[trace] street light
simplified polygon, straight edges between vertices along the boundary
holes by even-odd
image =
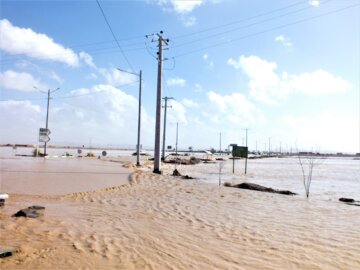
[[[48,130],[48,124],[49,112],[50,98],[50,94],[55,92],[61,89],[59,87],[53,90],[50,89],[49,88],[47,92],[45,91],[43,91],[39,89],[35,86],[33,87],[41,92],[46,94],[47,93],[47,106],[46,123],[46,130]],[[45,141],[44,144],[44,156],[48,155],[46,153],[47,145],[47,141]]]
[[[141,122],[141,105],[142,87],[142,70],[140,70],[139,74],[137,73],[131,72],[117,68],[117,70],[134,75],[139,77],[139,93],[138,112],[138,125],[137,144],[137,161],[136,165],[139,166],[140,166],[140,140]]]

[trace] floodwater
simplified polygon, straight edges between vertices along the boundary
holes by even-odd
[[[0,192],[5,193],[27,194],[34,195],[63,195],[75,192],[80,192],[89,191],[127,184],[131,171],[130,169],[125,168],[117,162],[111,162],[96,158],[77,158],[67,157],[63,158],[50,156],[45,158],[41,157],[25,157],[15,155],[11,148],[3,148],[0,157]],[[24,148],[17,151],[24,155],[29,155],[33,149]]]
[[[13,257],[0,260],[0,268],[9,269],[294,269],[342,269],[347,270],[360,269],[360,207],[345,204],[338,201],[338,196],[360,198],[359,161],[350,159],[326,159],[314,169],[313,181],[309,200],[305,197],[301,180],[301,170],[295,158],[271,158],[258,160],[249,160],[247,176],[243,172],[243,161],[236,161],[235,174],[232,174],[232,160],[226,161],[221,174],[222,181],[240,182],[245,181],[262,184],[273,188],[286,189],[299,193],[296,197],[218,186],[219,164],[200,164],[193,166],[178,165],[180,173],[199,177],[192,181],[170,176],[175,166],[167,164],[162,167],[164,175],[152,174],[152,162],[142,160],[143,166],[132,173],[130,185],[120,186],[88,192],[76,192],[62,196],[40,196],[12,194],[0,214],[0,241],[2,245],[18,248]],[[11,214],[20,208],[31,204],[46,205],[45,216],[39,219],[11,218]],[[117,161],[128,162],[128,158],[120,157]],[[112,163],[108,160],[100,162]]]
[[[227,182],[236,183],[245,182],[251,182],[278,189],[286,189],[304,195],[303,177],[298,158],[292,157],[290,158],[272,158],[254,159],[248,160],[247,167],[247,172],[245,175],[245,160],[235,160],[234,173],[233,172],[233,160],[228,160],[223,162],[209,163],[203,163],[196,165],[196,169],[183,165],[177,166],[181,173],[190,175],[208,183],[219,183],[219,177],[222,183]],[[310,189],[311,196],[323,200],[336,200],[341,197],[360,197],[360,159],[342,157],[344,158],[324,158],[316,160],[316,164],[313,169],[313,174]],[[310,168],[305,165],[304,169],[307,177]]]

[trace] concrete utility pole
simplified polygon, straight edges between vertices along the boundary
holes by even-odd
[[[178,123],[177,121],[176,130],[176,156],[175,167],[175,171],[177,168],[176,164],[177,166],[178,154]]]
[[[141,109],[142,91],[142,70],[140,70],[139,77],[139,89],[138,114],[138,128],[137,145],[137,166],[140,166],[140,141],[141,123]]]
[[[50,97],[50,89],[48,89],[47,96],[47,108],[46,121],[46,125],[45,127],[48,131],[48,121],[49,113]],[[47,154],[46,152],[47,148],[47,142],[45,142],[44,145],[44,156],[48,155]]]
[[[163,107],[164,109],[164,115],[163,132],[163,141],[162,156],[162,160],[166,159],[165,158],[165,151],[166,143],[165,145],[166,137],[166,126],[167,112],[167,108],[172,108],[172,107],[167,105],[168,100],[174,99],[171,97],[164,97],[165,103]]]
[[[140,142],[141,124],[141,110],[142,92],[142,70],[140,70],[139,74],[132,72],[127,71],[119,68],[117,68],[119,71],[131,74],[139,77],[139,92],[138,111],[138,124],[137,143],[137,147],[136,145],[137,153],[137,161],[136,165],[139,166],[140,166]]]
[[[57,88],[54,90],[48,89],[48,91],[46,92],[39,89],[35,86],[33,87],[43,93],[47,93],[47,106],[46,121],[46,125],[45,127],[47,131],[48,129],[49,112],[50,101],[51,97],[51,93],[53,93],[59,90],[61,88]],[[47,142],[44,142],[44,156],[48,155],[47,154]]]
[[[157,87],[156,108],[156,112],[155,135],[154,158],[154,167],[153,172],[161,174],[160,161],[160,143],[161,137],[160,139],[161,127],[161,110],[162,88],[162,65],[163,57],[162,59],[163,44],[168,45],[169,40],[162,37],[163,32],[161,31],[157,34],[158,38],[158,66]]]
[[[248,147],[248,128],[246,128],[245,131],[246,132],[245,139],[246,137],[245,142],[245,146]],[[247,148],[247,153],[245,161],[245,176],[247,173],[247,166],[248,154],[248,150]]]
[[[271,146],[271,139],[269,136],[268,141],[269,139],[269,146],[268,144],[269,149],[268,150],[270,156]]]
[[[221,131],[219,135],[220,135],[219,149],[219,152],[221,152],[221,135],[222,137]]]

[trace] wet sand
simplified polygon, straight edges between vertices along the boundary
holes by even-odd
[[[197,180],[181,180],[168,175],[173,169],[172,165],[163,167],[164,175],[151,174],[151,164],[133,172],[130,184],[88,192],[80,192],[59,196],[12,195],[0,214],[0,241],[2,246],[14,246],[19,250],[14,256],[0,260],[0,268],[9,269],[360,269],[360,208],[333,201],[306,199],[302,196],[284,196],[210,185]],[[46,205],[45,216],[38,219],[13,218],[9,216],[19,209],[32,204]]]

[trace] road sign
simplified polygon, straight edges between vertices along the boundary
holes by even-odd
[[[51,134],[50,130],[46,128],[40,128],[39,133],[40,137],[42,135],[47,135],[47,136]]]
[[[40,135],[39,138],[39,142],[46,142],[46,143],[50,141],[50,137],[46,135]]]
[[[44,128],[40,128],[39,133],[39,142],[44,142],[46,143],[50,141],[50,136],[49,138],[50,133],[51,133],[49,129]]]
[[[246,158],[248,157],[248,147],[237,146],[233,146],[233,148],[232,153],[233,157],[237,157]]]

